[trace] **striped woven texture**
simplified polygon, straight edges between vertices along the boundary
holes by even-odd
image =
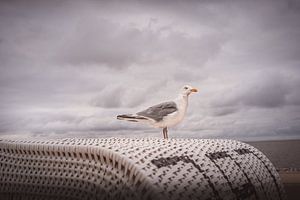
[[[285,199],[283,189],[279,176],[271,162],[258,150],[247,144],[232,140],[198,139],[174,139],[166,140],[155,138],[103,138],[99,139],[65,139],[42,141],[22,141],[0,140],[0,199],[117,199],[190,199],[267,199]]]

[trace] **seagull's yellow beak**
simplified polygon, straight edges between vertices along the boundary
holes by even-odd
[[[195,88],[191,89],[191,92],[197,92],[199,91]]]

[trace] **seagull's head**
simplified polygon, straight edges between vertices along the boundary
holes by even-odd
[[[188,85],[186,85],[182,87],[181,92],[182,95],[187,96],[194,92],[198,92],[198,90],[197,89],[192,87]]]

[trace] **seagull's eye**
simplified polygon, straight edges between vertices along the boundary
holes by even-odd
[[[185,90],[189,89],[187,88],[189,87],[184,87]]]

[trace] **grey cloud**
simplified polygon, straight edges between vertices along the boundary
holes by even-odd
[[[127,87],[123,84],[122,86],[118,85],[118,86],[110,86],[103,89],[100,94],[99,94],[95,97],[91,99],[90,104],[92,106],[104,108],[118,108],[122,107],[129,108],[136,108],[140,106],[141,104],[146,103],[150,103],[146,101],[150,96],[154,95],[156,91],[160,90],[160,88],[165,86],[167,82],[163,81],[159,81],[158,83],[152,83],[152,85],[144,86],[140,85],[133,87],[127,86]]]
[[[91,100],[91,104],[92,106],[108,108],[117,108],[122,106],[122,102],[123,90],[122,88],[107,88],[103,90],[101,95],[99,95]]]
[[[286,104],[286,95],[290,92],[289,89],[284,82],[285,80],[280,75],[276,74],[269,74],[267,70],[266,72],[261,74],[266,74],[258,77],[258,79],[254,79],[251,83],[248,83],[248,88],[243,90],[243,93],[240,98],[240,101],[245,104],[251,106],[265,107],[270,108],[275,107],[282,106]]]
[[[235,87],[234,87],[229,91],[223,93],[223,97],[217,98],[213,101],[212,100],[212,105],[215,106],[222,107],[242,105],[258,107],[267,108],[280,107],[288,104],[287,100],[287,96],[292,93],[296,91],[295,88],[291,88],[287,85],[285,77],[279,73],[274,72],[266,70],[267,71],[260,71],[253,75],[249,74],[249,76],[239,80]]]
[[[171,34],[166,42],[166,52],[170,51],[169,53],[171,57],[178,59],[180,64],[182,64],[186,66],[201,67],[210,59],[213,59],[220,50],[224,40],[222,36],[217,37],[215,36],[206,36],[195,38],[188,38],[184,35],[174,33],[176,34]]]
[[[286,100],[289,104],[299,106],[300,104],[300,94],[299,90],[295,89],[293,92],[287,95]],[[300,87],[300,83],[298,86]]]
[[[139,107],[145,103],[148,104],[150,103],[149,100],[153,100],[152,97],[157,96],[158,96],[158,91],[161,91],[163,87],[164,89],[168,83],[164,80],[160,81],[158,81],[154,83],[150,83],[148,86],[142,85],[144,84],[139,85],[139,88],[127,88],[126,97],[127,95],[127,101],[124,102],[126,107],[134,108]]]
[[[291,74],[286,78],[290,81],[288,81],[288,85],[290,92],[286,97],[286,102],[290,105],[294,105],[299,106],[300,104],[300,92],[298,88],[300,87],[300,79],[298,75],[300,72],[298,68],[297,70],[293,70],[292,74]]]
[[[218,107],[211,110],[213,111],[211,111],[214,116],[224,116],[235,113],[240,109],[236,106],[228,106],[226,107]]]
[[[79,27],[75,36],[66,41],[59,54],[61,59],[74,65],[94,63],[115,68],[124,68],[136,63],[141,64],[156,62],[173,61],[186,66],[193,66],[202,67],[208,60],[213,58],[220,50],[221,46],[224,41],[224,36],[208,36],[190,37],[182,33],[174,31],[170,31],[168,36],[163,37],[159,31],[155,31],[148,29],[139,30],[133,27],[123,27],[115,23],[102,19],[97,19],[95,24],[91,24],[88,19],[78,22]]]
[[[24,119],[14,116],[8,119],[7,116],[1,116],[1,135],[7,135],[11,134],[13,135],[17,132],[23,132],[32,136],[37,135],[52,135],[52,137],[62,137],[58,135],[81,135],[83,134],[87,137],[91,135],[100,135],[104,132],[111,132],[118,131],[122,132],[130,130],[130,131],[145,130],[145,128],[136,124],[132,124],[131,126],[127,126],[123,123],[120,123],[116,120],[114,115],[107,115],[105,116],[101,113],[85,116],[76,114],[72,112],[63,112],[59,110],[54,110],[50,111],[46,111],[28,112],[25,113],[19,112],[19,114],[27,114],[28,118]],[[13,120],[13,126],[10,124]]]
[[[73,38],[69,38],[60,52],[59,56],[64,60],[74,65],[83,64],[97,63],[114,67],[120,68],[128,66],[130,63],[135,62],[138,58],[142,56],[142,52],[140,50],[148,39],[146,35],[143,35],[140,31],[133,28],[129,29],[123,28],[116,24],[104,19],[82,19],[77,22],[78,26],[73,35]],[[94,20],[94,24],[90,22]]]

